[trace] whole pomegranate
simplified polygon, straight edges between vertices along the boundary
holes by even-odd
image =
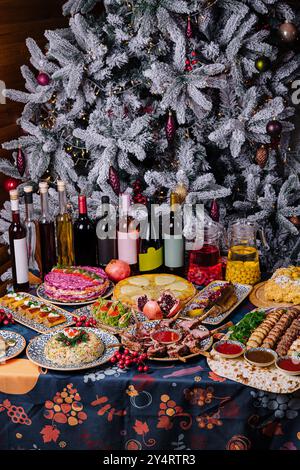
[[[114,259],[106,266],[105,271],[109,278],[111,280],[114,282],[118,282],[130,276],[131,272],[129,264],[121,260]]]
[[[145,305],[143,308],[143,312],[146,317],[150,320],[156,320],[161,319],[163,318],[163,314],[159,305],[157,301],[153,300],[149,300]]]

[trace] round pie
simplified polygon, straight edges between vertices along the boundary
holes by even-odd
[[[196,290],[192,283],[178,276],[170,274],[146,274],[144,275],[130,277],[119,282],[116,286],[113,293],[113,298],[131,306],[136,307],[138,298],[145,295],[150,299],[154,300],[158,300],[159,298],[164,292],[169,291],[183,304],[190,300],[196,293]]]

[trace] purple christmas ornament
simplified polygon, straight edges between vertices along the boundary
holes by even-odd
[[[39,85],[44,86],[48,86],[50,83],[50,76],[43,72],[40,72],[37,77],[37,81]]]
[[[189,15],[187,20],[186,35],[189,40],[190,39],[193,37],[193,30],[190,16]]]
[[[282,131],[282,125],[279,121],[275,120],[269,121],[266,127],[267,133],[272,137],[279,137]]]
[[[119,176],[117,172],[113,166],[111,166],[109,170],[109,183],[117,196],[120,194],[120,181]]]
[[[171,143],[174,141],[176,130],[175,120],[173,115],[172,111],[169,111],[168,119],[166,125],[165,129],[166,133],[166,137],[169,143]]]
[[[210,209],[210,215],[211,219],[215,222],[219,222],[220,217],[219,208],[217,201],[214,199],[212,202]]]
[[[22,147],[19,147],[17,155],[16,164],[17,162],[17,168],[21,177],[23,176],[25,172],[25,168],[26,164],[25,156],[21,148]]]

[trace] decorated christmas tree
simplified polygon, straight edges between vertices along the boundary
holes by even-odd
[[[0,162],[0,171],[25,183],[46,179],[55,187],[56,179],[63,179],[67,185],[70,201],[75,202],[79,192],[87,193],[92,215],[97,217],[97,208],[102,195],[108,195],[115,202],[120,191],[133,191],[135,202],[144,202],[146,196],[155,195],[160,202],[167,202],[170,191],[175,191],[182,202],[205,204],[208,215],[226,226],[236,219],[247,218],[264,228],[271,249],[263,255],[267,267],[299,260],[300,190],[298,175],[300,167],[299,157],[289,150],[290,135],[294,128],[291,84],[299,72],[300,56],[297,52],[298,18],[285,2],[274,0],[69,0],[64,6],[64,14],[70,16],[69,28],[44,32],[48,42],[45,52],[41,50],[33,39],[27,39],[27,45],[31,54],[31,68],[24,64],[22,71],[26,84],[26,92],[7,90],[7,97],[25,104],[19,123],[24,134],[14,141],[2,144],[4,148],[13,151],[14,164],[3,158]],[[1,211],[0,229],[5,243],[10,217],[9,203]],[[56,211],[57,200],[53,190],[51,210]],[[39,210],[38,195],[34,205]]]

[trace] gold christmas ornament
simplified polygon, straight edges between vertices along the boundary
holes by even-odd
[[[261,145],[257,150],[256,154],[255,161],[259,166],[262,169],[264,169],[268,160],[268,150],[266,146],[265,145]]]
[[[298,30],[295,24],[294,24],[287,21],[286,22],[282,24],[279,28],[279,33],[280,37],[283,42],[290,43],[294,42],[297,38],[298,34]]]
[[[186,197],[187,197],[188,191],[186,187],[183,183],[179,183],[176,187],[174,191],[177,197],[178,203],[181,204],[185,201]]]

